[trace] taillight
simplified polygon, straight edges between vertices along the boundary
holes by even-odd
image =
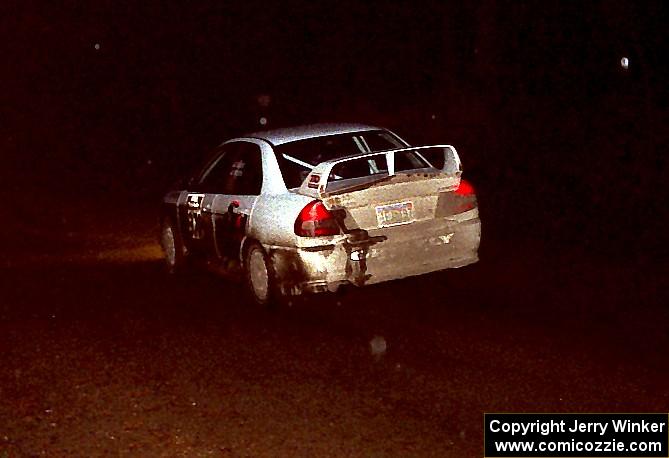
[[[474,188],[471,183],[465,180],[461,179],[460,183],[457,189],[454,191],[455,195],[459,197],[454,208],[454,213],[461,213],[472,209],[476,207],[476,197]]]
[[[321,201],[315,200],[306,205],[301,211],[295,222],[294,228],[296,235],[304,237],[327,236],[336,235],[340,233],[340,229],[338,224],[332,213],[327,209]]]
[[[461,178],[459,186],[455,191],[455,193],[461,196],[470,196],[474,195],[474,189],[472,185],[467,181]]]

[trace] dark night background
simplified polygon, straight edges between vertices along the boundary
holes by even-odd
[[[44,448],[59,456],[95,456],[111,450],[139,456],[277,455],[389,455],[480,456],[483,411],[668,411],[666,355],[669,337],[666,279],[669,271],[666,230],[669,123],[669,3],[625,1],[544,2],[476,0],[465,2],[116,2],[3,2],[0,8],[1,85],[0,152],[0,238],[5,242],[0,262],[0,456],[38,456]],[[259,129],[262,115],[271,127],[326,121],[364,122],[388,127],[413,144],[450,143],[458,147],[465,173],[478,193],[483,232],[479,263],[467,268],[360,290],[346,302],[273,314],[252,308],[232,284],[202,275],[169,281],[159,262],[158,209],[162,194],[219,143],[234,135]],[[385,357],[370,357],[368,342],[376,334],[390,342]]]
[[[212,147],[232,135],[259,128],[258,117],[267,115],[270,127],[317,121],[362,121],[390,127],[413,143],[450,142],[459,147],[467,175],[477,184],[484,214],[502,228],[524,226],[536,235],[575,238],[582,242],[624,237],[652,245],[661,231],[665,202],[667,97],[666,33],[667,7],[661,2],[481,2],[441,2],[323,5],[313,2],[260,4],[251,2],[85,2],[5,4],[2,27],[5,37],[3,149],[10,162],[8,182],[19,189],[35,180],[94,193],[130,189],[154,198]],[[261,108],[256,97],[270,94],[270,107]],[[629,70],[620,66],[622,56],[629,57]]]

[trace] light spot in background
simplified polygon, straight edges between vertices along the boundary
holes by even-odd
[[[267,123],[267,118],[265,117],[261,117],[259,120],[260,125],[265,126]]]
[[[370,349],[371,354],[377,358],[382,356],[386,352],[387,348],[387,343],[384,337],[376,335],[372,338],[369,343]]]
[[[620,63],[621,67],[625,70],[627,70],[629,66],[629,59],[626,57],[622,57],[620,61]]]
[[[94,45],[94,49],[96,50],[100,50],[100,46],[101,47],[99,43],[95,43]]]

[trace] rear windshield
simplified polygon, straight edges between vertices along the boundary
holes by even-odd
[[[322,162],[356,154],[387,150],[405,147],[403,143],[389,132],[381,130],[374,130],[318,137],[295,141],[274,147],[286,186],[290,188],[299,187],[313,167]],[[374,165],[371,170],[376,170],[380,171],[385,168],[385,164]],[[416,168],[417,164],[411,167]]]

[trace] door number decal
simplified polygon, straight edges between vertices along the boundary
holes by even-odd
[[[192,239],[202,239],[204,235],[204,228],[202,222],[202,205],[205,195],[201,193],[195,193],[193,194],[188,194],[187,199],[187,219],[188,231]]]

